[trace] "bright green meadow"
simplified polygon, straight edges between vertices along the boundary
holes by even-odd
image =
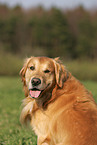
[[[28,128],[21,126],[19,119],[20,114],[21,110],[21,104],[24,97],[24,94],[22,88],[22,84],[20,78],[16,77],[0,77],[0,145],[35,145],[37,144],[36,141],[37,140],[36,137],[30,128]],[[97,103],[97,82],[91,81],[83,81],[82,83],[91,91]]]

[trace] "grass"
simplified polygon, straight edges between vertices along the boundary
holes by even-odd
[[[13,77],[0,77],[0,145],[36,145],[36,137],[33,133],[31,129],[29,129],[22,127],[19,121],[19,119],[21,108],[21,102],[24,96],[23,92],[22,91],[22,85],[19,78]]]
[[[22,84],[20,78],[14,77],[0,77],[0,145],[36,145],[36,137],[32,131],[33,130],[22,127],[19,121],[19,118],[21,110],[21,102],[24,97],[24,95],[22,89]],[[87,88],[92,91],[93,94],[96,101],[97,103],[97,82],[91,81],[84,81],[82,82],[86,87]]]

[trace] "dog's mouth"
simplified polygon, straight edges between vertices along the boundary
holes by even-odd
[[[36,88],[29,89],[29,93],[31,97],[35,99],[39,98],[44,91],[51,85],[49,83],[46,88],[44,90],[40,90]]]
[[[31,97],[34,98],[38,98],[41,94],[43,91],[44,90],[40,90],[36,88],[30,89],[30,93],[29,91]]]

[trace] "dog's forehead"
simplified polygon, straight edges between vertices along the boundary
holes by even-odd
[[[29,65],[35,65],[36,67],[40,67],[45,69],[45,68],[49,67],[50,68],[54,68],[54,64],[53,59],[46,57],[34,57],[30,60]]]

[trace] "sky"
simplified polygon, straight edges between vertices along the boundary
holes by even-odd
[[[0,3],[4,4],[8,4],[7,5],[12,7],[13,6],[17,5],[18,4],[24,7],[25,8],[35,7],[39,5],[41,5],[45,8],[49,8],[55,6],[59,8],[73,8],[79,5],[83,5],[85,8],[89,9],[93,8],[97,8],[97,0],[0,0]]]

